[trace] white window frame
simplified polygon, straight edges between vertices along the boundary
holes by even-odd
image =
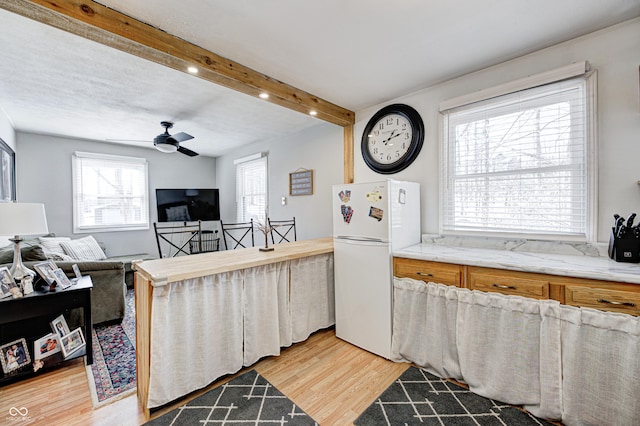
[[[236,166],[236,220],[239,222],[248,222],[253,219],[262,223],[265,223],[268,213],[269,199],[268,186],[268,157],[267,153],[259,153],[248,156],[233,161]],[[264,166],[264,209],[256,214],[246,214],[243,208],[243,198],[250,195],[246,193],[242,184],[240,174],[246,166]]]
[[[596,109],[597,75],[595,71],[587,72],[588,66],[587,62],[580,62],[563,68],[525,78],[520,80],[443,102],[440,106],[441,145],[439,211],[439,230],[442,235],[466,235],[553,240],[582,241],[593,242],[597,234],[597,143],[596,139],[597,113]],[[451,110],[524,90],[569,79],[573,77],[583,78],[585,83],[585,96],[586,120],[584,132],[586,140],[586,197],[585,206],[586,220],[584,234],[562,234],[536,233],[528,231],[514,232],[495,232],[480,230],[458,230],[445,228],[445,217],[448,213],[445,205],[448,193],[448,144],[448,126],[447,115]]]
[[[148,167],[147,160],[143,158],[119,156],[106,154],[83,152],[75,152],[72,156],[72,183],[73,225],[74,233],[82,233],[105,232],[122,231],[145,230],[149,229],[150,218],[149,217],[149,200]],[[82,183],[77,180],[80,165],[79,162],[83,159],[92,159],[101,161],[112,162],[116,164],[143,165],[144,171],[144,189],[143,200],[141,204],[143,210],[141,215],[142,219],[140,222],[131,224],[103,225],[81,225],[79,222],[82,203],[80,189]]]

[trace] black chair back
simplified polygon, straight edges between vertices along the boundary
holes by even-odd
[[[296,229],[295,216],[290,220],[272,220],[268,218],[269,227],[271,228],[271,235],[272,243],[275,244],[284,242],[288,242],[297,241]]]
[[[249,247],[249,239],[250,241],[250,247],[254,247],[254,231],[253,218],[249,222],[233,223],[225,223],[221,220],[220,222],[226,250]]]

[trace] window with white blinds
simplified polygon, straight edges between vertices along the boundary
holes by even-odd
[[[148,229],[149,225],[147,161],[143,158],[138,158],[79,152],[75,152],[72,159],[73,171],[73,210],[74,232],[92,232],[143,229]]]
[[[590,167],[593,151],[590,146],[590,100],[592,96],[586,78],[580,77],[497,97],[444,112],[444,132],[442,206],[442,233],[518,234],[527,237],[552,238],[556,237],[584,240],[591,238],[592,216],[591,202],[594,168]]]
[[[254,159],[239,160],[236,164],[236,186],[237,218],[238,222],[247,222],[251,219],[258,220],[264,223],[266,218],[267,200],[267,157],[260,155]]]

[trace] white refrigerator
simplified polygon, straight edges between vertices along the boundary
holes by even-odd
[[[421,238],[420,217],[420,188],[418,183],[390,180],[380,182],[334,185],[332,189],[335,291],[335,322],[336,336],[355,345],[390,360],[392,331],[393,287],[392,252],[419,243]]]

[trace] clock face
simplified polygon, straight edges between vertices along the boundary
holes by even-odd
[[[371,157],[380,164],[391,164],[399,160],[406,155],[409,150],[412,139],[413,131],[411,124],[405,116],[393,113],[383,117],[375,123],[371,132],[367,135],[368,139],[367,148]]]
[[[369,121],[362,135],[361,148],[364,161],[371,169],[379,173],[388,174],[395,173],[408,167],[417,157],[422,147],[424,136],[424,124],[418,112],[410,106],[402,104],[393,104],[379,110]]]

